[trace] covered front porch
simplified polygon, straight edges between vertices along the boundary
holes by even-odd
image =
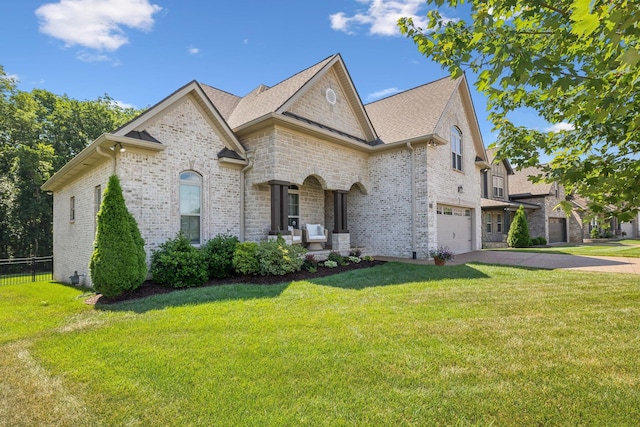
[[[525,208],[525,213],[533,211],[541,207],[528,203],[516,203],[508,201],[501,201],[481,198],[482,220],[482,247],[486,249],[499,248],[507,247],[507,238],[513,216],[521,205]]]
[[[268,182],[270,198],[270,226],[268,234],[268,239],[275,239],[280,234],[288,244],[301,244],[319,257],[326,256],[331,250],[346,255],[353,249],[348,225],[349,221],[348,196],[349,190],[332,188],[328,188],[326,181],[322,177],[315,175],[309,175],[301,182],[293,182],[274,180]],[[361,185],[354,183],[352,187],[362,189]]]

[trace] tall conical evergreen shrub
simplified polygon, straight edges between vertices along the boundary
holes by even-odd
[[[92,281],[96,291],[106,296],[116,296],[127,290],[132,290],[140,286],[147,276],[146,254],[144,248],[144,243],[136,222],[127,209],[118,177],[113,175],[109,179],[97,218],[97,228],[94,249],[89,266]]]
[[[510,247],[522,248],[531,246],[531,239],[529,233],[528,225],[523,207],[521,204],[515,215],[510,227],[507,238],[507,242]]]

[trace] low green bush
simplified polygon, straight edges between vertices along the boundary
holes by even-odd
[[[258,274],[260,267],[257,256],[258,243],[252,242],[243,242],[236,245],[232,261],[232,264],[235,271],[241,274],[250,275]]]
[[[224,278],[228,277],[234,273],[233,259],[236,246],[239,242],[237,236],[219,234],[204,244],[201,249],[207,265],[208,273],[209,278]]]
[[[332,261],[337,263],[338,265],[342,263],[343,261],[343,257],[337,252],[333,251],[331,252],[330,252],[327,258],[328,261]]]
[[[317,272],[317,260],[316,260],[314,255],[312,254],[306,254],[304,258],[303,264],[302,267],[303,268],[310,272]]]
[[[158,250],[153,251],[151,259],[151,271],[155,282],[167,286],[177,288],[197,286],[203,284],[207,279],[207,266],[201,251],[191,245],[190,240],[180,232],[175,239],[170,239],[160,245]]]
[[[280,237],[277,241],[273,241],[261,242],[258,246],[256,253],[260,269],[260,275],[283,275],[294,272],[300,271],[304,261],[304,255],[307,251],[299,245],[288,245]]]
[[[539,245],[546,245],[547,243],[547,241],[545,237],[538,237]]]

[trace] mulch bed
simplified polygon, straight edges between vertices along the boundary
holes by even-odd
[[[269,276],[238,275],[223,279],[213,279],[199,287],[210,286],[216,286],[228,284],[238,284],[271,285],[294,281],[307,280],[311,280],[336,274],[348,271],[371,267],[384,264],[386,262],[381,260],[367,261],[364,260],[359,263],[351,263],[348,265],[329,268],[318,266],[317,272],[313,273],[303,269],[301,271],[280,276],[273,275]],[[126,292],[116,297],[106,297],[100,294],[87,298],[84,302],[91,305],[104,305],[117,303],[146,297],[161,294],[179,291],[182,290],[159,285],[151,281],[145,281],[140,287],[132,291]]]

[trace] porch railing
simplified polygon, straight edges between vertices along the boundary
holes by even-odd
[[[53,256],[48,256],[44,257],[15,258],[7,259],[0,259],[0,285],[17,284],[28,282],[32,282],[44,280],[52,280],[53,276]]]

